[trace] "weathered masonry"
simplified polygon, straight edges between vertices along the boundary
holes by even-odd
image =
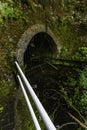
[[[53,33],[49,28],[47,30],[44,25],[33,25],[33,26],[29,28],[29,29],[25,31],[18,43],[17,57],[17,61],[18,59],[19,63],[24,64],[24,63],[27,64],[29,59],[35,55],[37,56],[42,55],[51,55],[58,56],[60,49],[60,48],[58,40]]]

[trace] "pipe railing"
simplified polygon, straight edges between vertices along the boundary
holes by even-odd
[[[34,91],[26,77],[19,65],[17,61],[15,61],[15,64],[17,68],[19,75],[17,76],[22,90],[27,103],[29,109],[34,123],[36,130],[41,130],[40,126],[38,122],[34,112],[30,102],[28,98],[27,94],[23,85],[23,84],[24,83],[26,86],[29,92],[29,93],[31,96],[34,102],[41,117],[47,130],[56,130],[56,128],[48,115],[46,111],[42,105],[40,101]],[[23,81],[23,83],[22,84],[22,79]]]
[[[26,101],[27,103],[28,108],[29,110],[34,123],[36,130],[41,130],[40,126],[37,119],[31,104],[25,89],[21,79],[19,75],[17,75],[19,82],[20,85],[23,93]]]

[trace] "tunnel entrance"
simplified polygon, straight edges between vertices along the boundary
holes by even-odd
[[[60,62],[55,60],[58,56],[61,48],[59,45],[59,41],[57,40],[49,28],[47,32],[46,33],[45,27],[41,25],[35,25],[27,30],[23,35],[18,44],[17,58],[20,64],[24,65],[25,67],[25,73],[30,83],[40,100],[46,110],[50,116],[52,116],[54,124],[58,127],[68,123],[69,122],[73,122],[73,120],[69,117],[68,112],[71,110],[69,110],[66,102],[60,92],[61,89],[67,89],[67,87],[64,83],[69,79],[67,79],[67,75],[70,77],[75,75],[76,72],[70,67],[72,66],[68,66],[61,64],[58,63]],[[77,124],[76,123],[64,127],[63,129],[61,127],[61,130],[75,130],[78,128]],[[71,74],[72,72],[72,76]]]
[[[35,66],[39,64],[39,60],[40,62],[42,61],[43,63],[44,58],[51,57],[56,57],[58,52],[57,53],[58,49],[57,51],[57,46],[51,36],[44,32],[39,32],[41,33],[37,33],[31,40],[24,54],[24,64],[26,64],[28,68]],[[37,61],[38,59],[38,63]]]
[[[59,55],[61,47],[59,44],[59,40],[55,36],[50,29],[49,27],[47,31],[44,26],[45,25],[34,25],[25,31],[18,43],[17,58],[17,59],[20,64],[25,66],[25,73],[29,81],[35,92],[39,98],[44,107],[49,115],[53,118],[53,123],[58,127],[64,124],[67,124],[67,122],[73,122],[73,121],[69,116],[67,113],[68,112],[68,108],[63,96],[60,95],[60,89],[66,87],[67,90],[67,86],[64,86],[63,82],[67,81],[67,75],[71,76],[71,70],[70,72],[71,67],[67,66],[64,66],[60,64],[56,64],[56,60],[55,60]],[[77,126],[76,126],[72,124],[71,125],[64,127],[65,128],[60,130],[77,130]],[[72,75],[74,75],[74,70],[72,70]]]

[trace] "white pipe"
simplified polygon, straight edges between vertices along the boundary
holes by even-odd
[[[19,75],[17,76],[21,87],[23,93],[26,101],[27,103],[28,108],[32,117],[36,130],[41,130],[40,126],[37,119],[31,104],[28,97],[25,89],[21,80],[20,76]]]
[[[27,79],[21,69],[16,60],[15,63],[19,73],[21,76],[27,87],[34,102],[39,112],[41,117],[42,117],[44,123],[47,129],[48,130],[56,130],[55,126],[54,125],[49,117],[47,113],[43,107],[41,103],[35,93]]]

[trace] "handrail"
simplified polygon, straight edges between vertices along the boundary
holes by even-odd
[[[28,107],[33,120],[36,130],[41,130],[40,126],[37,119],[31,104],[27,95],[26,91],[24,87],[21,79],[19,75],[17,75],[19,82],[20,85],[23,93],[26,101],[27,103],[27,105]]]
[[[54,125],[48,115],[41,103],[36,95],[29,82],[21,69],[17,61],[15,61],[15,64],[18,70],[19,74],[24,82],[33,100],[35,104],[40,115],[41,116],[45,126],[46,126],[47,130],[56,130],[55,126]]]

